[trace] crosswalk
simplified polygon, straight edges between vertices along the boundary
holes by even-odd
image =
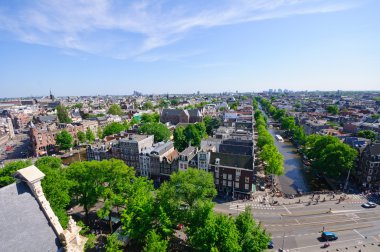
[[[270,206],[268,202],[265,202],[265,204],[263,204],[263,196],[257,196],[253,199],[248,201],[242,202],[235,202],[230,204],[229,207],[230,210],[243,211],[245,210],[246,206],[250,206],[253,209],[273,210],[275,209],[275,207],[271,206]]]

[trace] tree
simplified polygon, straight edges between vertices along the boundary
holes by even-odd
[[[197,206],[198,204],[202,204],[205,202],[211,202],[212,198],[216,196],[216,191],[212,175],[206,171],[190,168],[185,171],[180,171],[172,174],[169,181],[163,183],[157,193],[158,200],[163,208],[164,212],[167,213],[171,220],[175,223],[182,223],[189,224],[191,219],[191,214]]]
[[[255,220],[253,219],[250,207],[246,207],[245,211],[241,213],[236,217],[235,222],[237,229],[239,233],[239,243],[242,247],[242,251],[247,252],[260,252],[266,250],[270,241],[270,237],[261,226],[256,224]]]
[[[273,117],[275,120],[279,120],[284,116],[285,116],[286,111],[283,109],[275,109],[275,112],[273,113],[271,113]]]
[[[277,175],[282,175],[284,172],[283,164],[284,160],[284,158],[282,154],[278,152],[277,147],[271,144],[267,144],[269,145],[265,145],[262,149],[262,151],[260,154],[262,160],[266,162],[266,164],[265,169],[267,173],[269,173]]]
[[[362,137],[368,139],[370,139],[373,143],[376,140],[377,134],[376,132],[369,130],[362,130],[357,133],[357,136]]]
[[[143,251],[146,252],[163,252],[167,251],[168,242],[167,240],[163,240],[154,230],[152,230],[148,233],[146,245]]]
[[[176,149],[180,152],[184,150],[188,145],[184,132],[185,128],[181,126],[177,127],[176,127],[173,134],[174,145],[175,149]]]
[[[309,136],[308,135],[307,140],[305,146],[305,152],[309,159],[316,159],[320,157],[321,157],[323,150],[330,144],[334,144],[340,142],[338,138],[331,136],[324,136],[313,134]]]
[[[161,108],[168,108],[170,104],[170,101],[163,99],[162,98],[159,102],[158,107]]]
[[[174,99],[170,100],[171,107],[172,106],[177,106],[179,104],[179,100],[175,99]]]
[[[26,161],[17,161],[6,164],[1,170],[0,168],[0,188],[6,186],[15,182],[15,180],[13,176],[16,171],[18,171],[18,170],[29,166],[33,164],[28,160]]]
[[[215,129],[219,128],[222,123],[220,119],[218,118],[213,117],[209,116],[205,116],[204,119],[204,123],[206,127],[206,132],[208,135],[212,135],[214,129]]]
[[[90,162],[86,161],[84,162],[75,162],[70,165],[66,170],[68,178],[73,182],[72,187],[70,191],[71,195],[76,198],[79,204],[84,207],[86,218],[88,220],[89,209],[96,204],[103,192],[103,183],[105,182],[105,178],[102,175],[100,163],[99,161],[92,161]]]
[[[155,112],[156,113],[147,114],[149,113],[143,113],[141,117],[141,122],[142,124],[149,123],[158,123],[160,119],[160,115],[159,114]]]
[[[137,245],[143,245],[147,235],[149,231],[153,229],[155,205],[154,204],[155,199],[153,192],[153,186],[151,182],[142,177],[135,178],[131,192],[129,196],[126,200],[125,209],[122,214],[122,219],[123,228],[130,238],[134,240]]]
[[[205,225],[198,227],[194,235],[190,236],[190,242],[195,249],[202,251],[217,251],[236,252],[243,251],[239,243],[239,233],[234,222],[233,218],[226,215],[220,214],[215,214],[214,212],[210,212],[206,221]]]
[[[294,117],[290,116],[284,116],[281,121],[281,128],[286,130],[293,131],[295,129],[296,125]]]
[[[41,183],[44,193],[52,208],[52,209],[58,218],[61,224],[65,228],[68,222],[68,217],[66,213],[66,210],[70,203],[71,198],[69,193],[72,185],[72,181],[67,178],[62,167],[61,159],[59,158],[46,156],[40,158],[36,161],[35,166],[39,168],[45,175],[45,177]]]
[[[329,144],[322,150],[321,156],[315,161],[314,166],[318,168],[320,171],[325,172],[328,176],[337,177],[341,175],[351,169],[358,154],[357,151],[346,144],[339,142],[335,143]]]
[[[103,137],[115,134],[117,134],[125,130],[125,128],[123,124],[115,122],[112,122],[104,127],[103,132]]]
[[[118,115],[120,116],[124,114],[120,106],[121,105],[116,104],[112,104],[109,108],[108,110],[108,114],[114,115]]]
[[[154,140],[155,142],[168,141],[171,135],[170,131],[164,124],[160,123],[145,123],[138,128],[138,132],[141,134],[155,135],[154,136]]]
[[[95,141],[95,136],[92,130],[88,127],[86,131],[86,134],[85,135],[87,140],[91,143],[94,141]]]
[[[71,134],[65,129],[64,128],[61,132],[57,133],[56,138],[56,143],[62,151],[63,150],[67,150],[73,147],[73,138]]]
[[[328,105],[326,109],[327,111],[327,112],[335,115],[339,113],[339,109],[337,105],[329,105],[329,107]]]
[[[189,124],[185,129],[184,132],[185,138],[187,143],[189,143],[193,146],[200,147],[201,141],[203,137],[202,133],[197,126],[193,124]]]
[[[84,132],[80,131],[77,133],[77,136],[79,143],[84,143],[86,140],[86,134]]]
[[[265,130],[264,132],[259,133],[258,141],[257,142],[257,146],[260,148],[262,148],[267,145],[271,145],[274,144],[274,140],[272,136],[269,132]]]
[[[99,139],[103,137],[103,131],[101,127],[98,127],[97,134],[97,136]]]
[[[153,103],[151,101],[147,101],[143,104],[142,109],[145,110],[150,110],[154,109]]]
[[[58,119],[60,123],[71,123],[72,121],[68,114],[67,108],[63,105],[62,106],[61,104],[56,107],[57,115]]]
[[[118,240],[118,238],[117,234],[112,234],[107,237],[107,241],[105,246],[106,250],[106,252],[122,252],[123,250],[121,248],[123,244],[122,242]]]
[[[110,228],[112,234],[113,230],[111,219],[112,209],[115,207],[120,207],[124,205],[124,199],[127,198],[132,186],[132,182],[135,178],[135,173],[133,168],[129,167],[121,160],[110,159],[112,160],[104,160],[100,162],[102,169],[103,176],[105,183],[103,185],[102,195],[100,195],[104,203],[102,208],[97,213],[100,218],[107,218]]]
[[[307,136],[306,138],[306,133],[304,131],[302,126],[298,126],[296,125],[293,131],[293,137],[296,142],[301,145],[304,145],[306,142]]]

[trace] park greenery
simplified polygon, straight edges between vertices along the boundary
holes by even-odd
[[[116,115],[121,116],[124,114],[120,106],[121,105],[116,104],[112,104],[109,108],[107,113],[112,115]]]
[[[80,143],[84,143],[86,140],[86,134],[84,132],[80,131],[77,133],[78,142]]]
[[[341,142],[337,137],[314,134],[307,136],[302,127],[296,123],[295,118],[287,114],[285,110],[278,109],[272,105],[270,101],[261,97],[256,97],[256,99],[269,114],[275,119],[281,123],[281,128],[285,130],[286,134],[290,135],[293,141],[297,146],[301,146],[305,154],[311,162],[312,168],[320,173],[328,176],[337,178],[347,173],[353,166],[358,154],[356,150],[346,144]],[[260,141],[260,131],[257,146],[268,144],[269,140],[267,135],[264,131],[264,136]],[[370,139],[374,137],[371,132],[366,131],[357,135]],[[333,105],[334,108],[327,109],[333,114],[340,112],[336,105]],[[259,124],[256,128],[263,130],[263,128]],[[267,152],[274,151],[270,148],[267,148]],[[265,152],[260,155],[265,158],[266,153]],[[259,123],[263,124],[261,118]],[[255,112],[255,118],[258,116]]]
[[[61,104],[56,107],[57,115],[58,119],[60,123],[71,123],[72,121],[70,117],[69,118],[68,109],[63,105]]]
[[[61,159],[54,157],[42,157],[34,164],[47,176],[41,181],[44,192],[60,222],[65,229],[68,218],[66,211],[75,204],[84,207],[85,217],[83,222],[88,223],[89,211],[96,211],[98,218],[107,220],[110,226],[110,234],[114,231],[110,216],[120,216],[124,234],[130,238],[130,245],[139,251],[168,251],[174,244],[174,234],[179,225],[188,238],[183,241],[188,248],[197,251],[262,251],[268,246],[270,238],[263,228],[253,220],[251,210],[247,209],[235,218],[222,214],[218,214],[213,211],[214,204],[212,200],[216,195],[212,174],[202,170],[190,168],[186,171],[180,171],[171,175],[169,181],[163,183],[160,188],[154,189],[152,181],[142,177],[136,177],[134,168],[126,166],[122,160],[112,160],[76,162],[65,168],[61,165]],[[30,162],[19,161],[7,165],[0,172],[1,187],[14,182],[13,175],[17,170],[30,165]],[[105,245],[106,251],[122,251],[124,245],[113,235],[107,235],[107,240]],[[94,247],[95,237],[83,223],[79,222],[83,229],[81,234],[88,236],[89,241],[85,248]],[[91,208],[96,204],[100,205],[95,210]]]

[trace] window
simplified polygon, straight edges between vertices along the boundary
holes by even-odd
[[[245,177],[245,183],[249,183],[249,177]]]
[[[225,173],[223,173],[223,179],[227,179],[227,174]]]
[[[215,184],[218,185],[219,185],[219,179],[215,179]]]
[[[226,186],[226,180],[223,180],[223,186]]]
[[[240,186],[238,182],[235,182],[235,188],[239,188],[239,186]]]
[[[248,190],[249,190],[249,184],[246,183],[245,185],[245,189]]]
[[[232,174],[228,174],[228,180],[232,180]]]
[[[215,177],[218,178],[219,178],[219,172],[215,172]]]
[[[228,186],[231,187],[232,185],[232,181],[228,181]]]
[[[219,167],[215,167],[215,172],[219,172]]]
[[[236,176],[235,179],[235,181],[239,181],[240,180],[240,176]]]
[[[240,176],[241,175],[241,171],[242,170],[238,169],[236,171],[236,176]]]

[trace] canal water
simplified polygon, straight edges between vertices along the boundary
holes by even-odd
[[[296,149],[291,142],[285,140],[285,142],[280,142],[275,139],[275,144],[278,150],[284,157],[284,175],[278,177],[280,187],[282,192],[286,194],[297,194],[297,190],[301,190],[303,192],[310,192],[310,187],[307,179],[305,175],[305,171],[303,163],[301,158],[299,154]],[[283,131],[275,128],[270,127],[269,131],[274,138],[276,134],[283,136]]]

